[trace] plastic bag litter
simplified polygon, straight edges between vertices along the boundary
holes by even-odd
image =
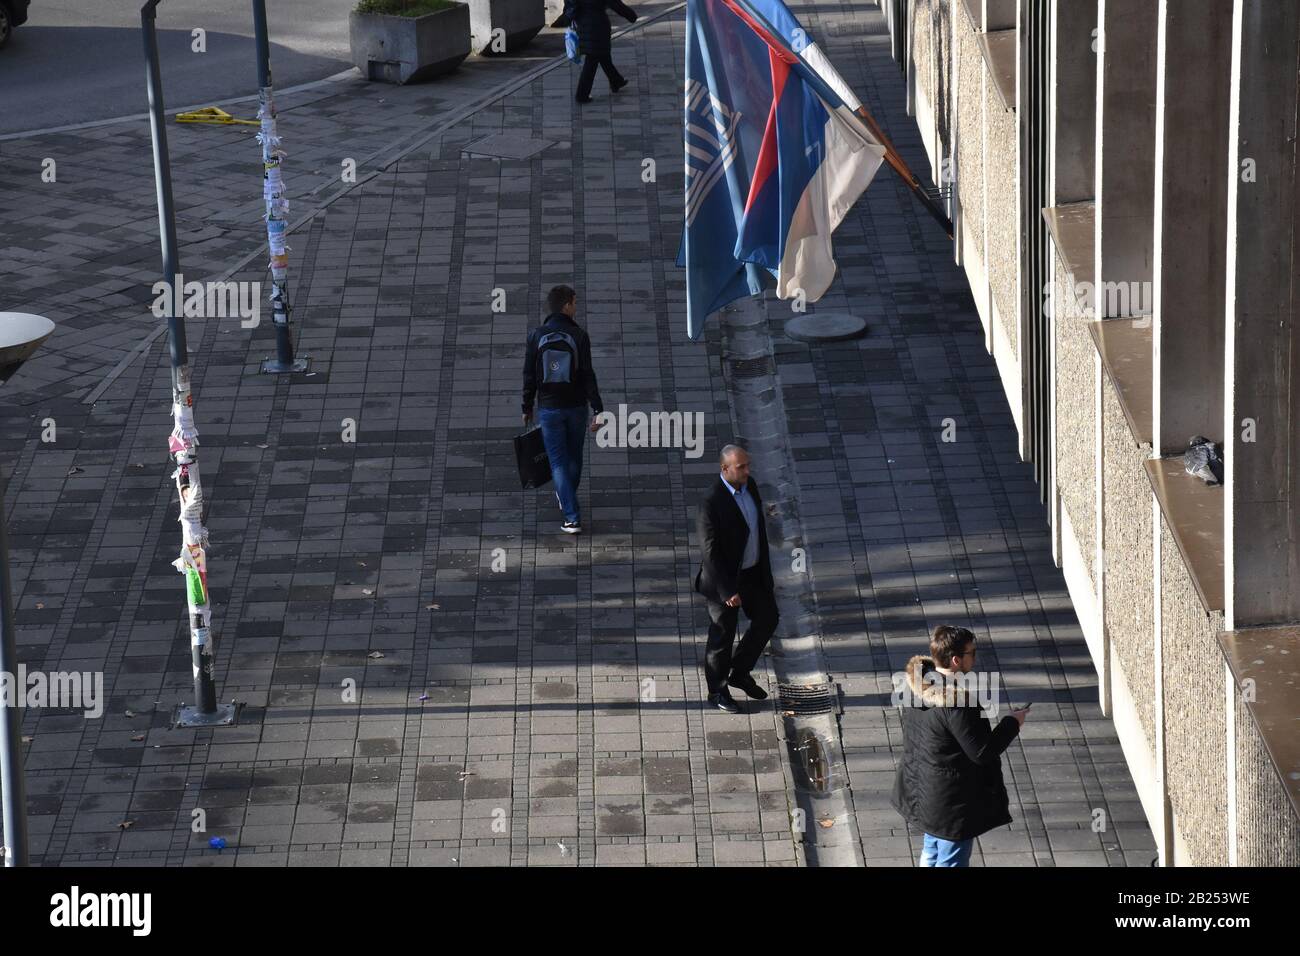
[[[1185,469],[1188,474],[1201,479],[1208,485],[1215,486],[1222,484],[1223,478],[1223,461],[1220,446],[1200,435],[1191,438],[1183,458]]]

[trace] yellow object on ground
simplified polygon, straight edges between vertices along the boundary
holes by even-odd
[[[238,119],[218,107],[208,107],[193,111],[178,113],[175,118],[177,122],[188,123],[235,124],[258,126],[259,122],[255,120]]]

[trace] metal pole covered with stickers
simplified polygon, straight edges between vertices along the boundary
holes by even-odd
[[[272,84],[265,0],[252,0],[254,19],[258,73],[260,130],[257,138],[262,147],[263,175],[263,191],[266,210],[265,216],[272,282],[270,297],[277,349],[276,359],[263,362],[262,371],[270,373],[305,371],[308,364],[305,359],[295,359],[289,320],[290,310],[288,291],[287,219],[288,207],[281,167],[283,153],[277,130]]]
[[[176,467],[172,474],[177,488],[182,539],[180,555],[173,565],[184,575],[191,649],[195,700],[192,706],[183,706],[177,710],[177,722],[183,726],[203,726],[233,723],[238,709],[232,704],[218,707],[214,677],[214,651],[207,567],[208,533],[202,522],[204,500],[198,461],[198,437],[182,306],[182,291],[178,282],[180,271],[156,28],[156,8],[160,0],[149,0],[141,9],[157,198],[163,265],[163,280],[171,291],[166,297],[170,347],[173,427],[167,446]]]

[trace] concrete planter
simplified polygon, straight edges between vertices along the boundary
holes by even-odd
[[[525,46],[543,28],[545,12],[544,0],[469,0],[471,44],[473,52],[480,54],[506,53],[515,52]]]
[[[414,82],[452,72],[470,53],[470,8],[461,2],[452,8],[416,17],[350,12],[350,44],[353,62],[367,79],[398,84]]]

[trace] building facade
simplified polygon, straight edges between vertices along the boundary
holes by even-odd
[[[1113,719],[1164,865],[1300,865],[1300,545],[1300,325],[1294,320],[1299,280],[1296,75],[1300,65],[1300,2],[1264,0],[879,0],[907,86],[908,103],[955,226],[954,255],[966,275],[1019,432],[1021,453],[1034,467],[1051,525],[1054,547],[1099,676],[1102,709]],[[1194,435],[1220,444],[1224,475],[1217,487],[1186,473],[1183,454]]]

